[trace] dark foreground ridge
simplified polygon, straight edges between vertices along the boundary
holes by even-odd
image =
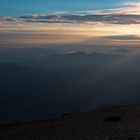
[[[60,118],[58,119],[49,119],[45,121],[44,120],[40,121],[27,122],[10,124],[4,124],[0,125],[0,140],[139,140],[140,138],[140,106],[117,106],[119,107],[115,107],[106,109],[97,109],[92,111],[86,112],[75,113],[65,114]]]

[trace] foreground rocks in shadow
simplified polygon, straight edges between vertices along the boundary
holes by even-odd
[[[116,107],[105,109],[99,109],[91,111],[85,112],[76,113],[64,114],[61,118],[55,119],[51,119],[39,121],[27,122],[18,123],[10,124],[4,124],[0,125],[0,140],[136,140],[140,139],[140,106],[118,106],[120,107]]]

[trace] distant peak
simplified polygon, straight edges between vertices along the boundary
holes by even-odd
[[[68,55],[77,55],[75,56],[79,55],[77,56],[81,55],[79,56],[83,55],[81,56],[86,55],[87,55],[84,51],[80,51],[78,52],[69,52],[65,54]]]

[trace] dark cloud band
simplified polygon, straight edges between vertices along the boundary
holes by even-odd
[[[26,16],[22,16],[19,18],[27,22],[39,22],[46,23],[44,22],[49,23],[78,23],[91,22],[95,23],[93,22],[103,22],[113,24],[140,24],[140,15],[125,15],[121,14],[123,15],[116,14],[100,15],[77,15],[61,14],[58,14],[54,15],[46,15]]]
[[[45,14],[41,15],[22,16],[18,18],[8,17],[0,17],[0,22],[23,22],[44,23],[97,23],[97,22],[101,23],[118,24],[140,24],[140,15],[130,15],[116,14],[98,15],[84,15],[76,14],[78,15],[66,14],[60,14],[44,15]]]

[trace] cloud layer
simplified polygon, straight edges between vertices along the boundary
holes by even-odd
[[[23,16],[18,19],[21,20],[22,20],[26,22],[32,22],[49,23],[101,23],[118,24],[140,24],[140,15],[130,15],[118,14],[114,14],[98,15],[78,15],[62,14],[58,14],[54,15],[44,15],[28,16]]]
[[[73,42],[73,44],[78,43],[85,44],[83,43],[90,44],[95,44],[100,45],[105,44],[109,45],[110,44],[117,45],[124,44],[131,45],[129,44],[136,45],[140,45],[140,2],[126,2],[121,4],[120,8],[98,10],[86,11],[82,11],[80,14],[80,11],[75,12],[74,14],[69,12],[60,13],[46,14],[39,14],[31,15],[16,17],[0,17],[0,36],[1,34],[0,44],[5,44],[5,42],[15,43],[19,42],[19,44],[35,44],[39,43],[46,44],[64,44]],[[18,37],[18,42],[17,40]]]
[[[140,15],[132,15],[116,14],[98,15],[80,15],[60,14],[51,15],[46,15],[26,16],[22,16],[18,18],[6,17],[1,17],[0,20],[0,26],[4,25],[7,26],[11,24],[11,25],[16,24],[24,25],[30,23],[73,23],[77,24],[75,23],[95,24],[123,24],[121,25],[130,24],[140,24]]]
[[[94,10],[86,11],[81,11],[82,14],[80,14],[80,11],[75,12],[74,14],[67,12],[63,12],[63,14],[58,14],[59,12],[56,14],[38,14],[34,15],[22,16],[17,18],[11,17],[0,17],[0,26],[4,25],[6,26],[12,24],[18,24],[23,25],[29,23],[64,23],[87,23],[94,24],[99,23],[118,24],[140,24],[140,2],[134,2],[126,1],[128,2],[123,2],[119,5],[122,5],[118,8],[110,9]]]

